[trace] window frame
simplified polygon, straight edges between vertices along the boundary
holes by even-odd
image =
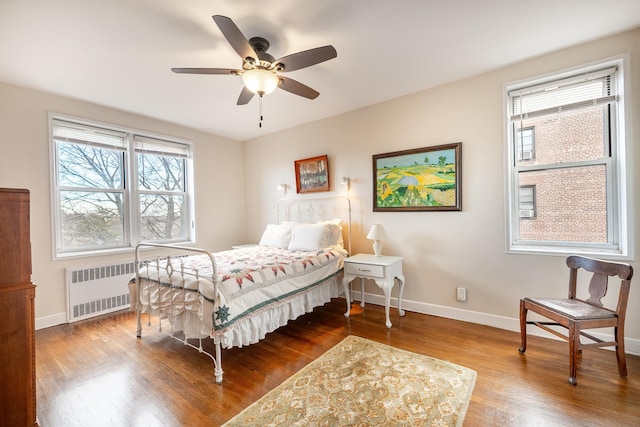
[[[632,201],[630,168],[632,159],[628,154],[630,143],[627,139],[631,122],[628,110],[625,106],[629,84],[628,79],[630,75],[628,53],[601,61],[575,67],[564,71],[551,73],[541,76],[504,84],[503,88],[504,102],[504,121],[506,164],[505,188],[506,196],[506,253],[525,254],[565,255],[577,253],[594,256],[613,257],[620,259],[632,259],[633,253],[630,236],[632,223]],[[616,66],[617,101],[616,107],[611,115],[610,128],[611,136],[610,157],[600,161],[607,169],[607,228],[608,242],[603,244],[559,241],[529,241],[519,240],[519,187],[518,174],[523,171],[538,170],[538,166],[518,165],[518,151],[512,127],[511,92],[529,87],[546,84],[550,85],[561,80],[604,69]],[[580,166],[581,162],[547,166],[546,169]]]
[[[186,149],[184,179],[184,196],[185,234],[184,238],[168,240],[153,240],[157,243],[171,243],[176,244],[195,243],[195,213],[194,168],[195,146],[192,142],[171,136],[156,134],[122,126],[55,113],[49,111],[48,116],[49,133],[50,169],[50,192],[52,212],[51,218],[52,236],[52,259],[56,260],[90,256],[124,253],[129,253],[133,251],[140,240],[142,225],[139,201],[137,163],[135,139],[139,137],[162,141],[169,144],[178,144]],[[110,132],[124,134],[123,165],[123,201],[124,241],[122,245],[102,249],[98,248],[75,250],[65,250],[61,247],[62,233],[61,221],[60,190],[64,191],[64,187],[58,184],[59,170],[57,147],[54,137],[54,123],[60,121],[84,127],[98,128]]]

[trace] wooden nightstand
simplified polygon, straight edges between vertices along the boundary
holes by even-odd
[[[350,313],[351,303],[349,289],[349,283],[357,277],[361,277],[362,299],[361,306],[364,307],[364,278],[373,279],[378,286],[384,291],[385,301],[386,325],[389,329],[392,325],[389,318],[389,313],[391,292],[397,279],[399,283],[398,298],[398,310],[401,317],[406,313],[401,309],[404,284],[404,277],[402,273],[402,264],[403,258],[396,256],[387,256],[383,255],[379,256],[368,254],[358,254],[344,259],[344,274],[343,283],[347,305],[347,311],[344,316],[349,317]]]

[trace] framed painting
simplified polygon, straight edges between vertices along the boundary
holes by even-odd
[[[462,142],[373,155],[373,211],[461,211],[461,204],[462,185],[461,178],[461,152]]]
[[[298,160],[294,162],[296,182],[296,189],[297,193],[307,193],[329,191],[330,187],[328,160],[327,155],[323,155],[302,160]]]

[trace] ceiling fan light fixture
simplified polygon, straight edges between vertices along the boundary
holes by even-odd
[[[334,46],[328,45],[302,51],[284,56],[277,59],[267,52],[269,45],[269,41],[261,37],[253,37],[247,40],[235,23],[228,17],[214,14],[213,19],[225,38],[242,60],[242,65],[241,69],[217,68],[170,68],[175,73],[243,76],[244,85],[237,100],[237,105],[245,105],[251,101],[255,94],[259,94],[260,102],[264,94],[269,94],[278,88],[290,93],[312,100],[318,97],[319,92],[291,78],[287,78],[280,74],[306,68],[329,60],[338,57]]]
[[[247,89],[256,94],[263,95],[272,93],[277,87],[279,83],[278,75],[270,71],[262,69],[253,69],[245,71],[242,75],[244,85]]]

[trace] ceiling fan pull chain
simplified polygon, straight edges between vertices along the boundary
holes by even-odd
[[[260,93],[259,100],[259,126],[261,129],[262,125],[263,118],[262,109],[262,96]]]

